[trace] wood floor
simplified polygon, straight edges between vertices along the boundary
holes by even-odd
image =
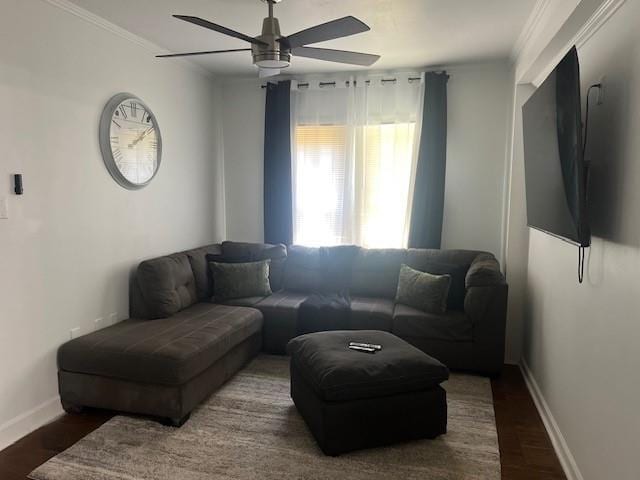
[[[501,377],[492,381],[493,398],[501,457],[502,480],[555,480],[566,479],[562,469],[532,398],[529,393],[519,368],[514,366],[505,366]]]
[[[502,376],[492,382],[496,419],[500,448],[503,480],[520,480],[565,479],[564,475],[534,404],[518,368],[514,366],[505,366]],[[24,480],[29,472],[50,458],[63,451],[111,418],[114,414],[98,411],[94,411],[78,415],[66,415],[32,433],[0,453],[0,480]]]

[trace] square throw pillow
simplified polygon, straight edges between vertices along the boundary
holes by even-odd
[[[436,275],[412,269],[405,264],[401,264],[399,278],[395,301],[429,313],[440,314],[446,312],[448,294],[451,282],[451,275]]]
[[[217,302],[238,298],[265,296],[271,295],[271,290],[269,280],[269,268],[270,260],[262,260],[264,261],[240,263],[226,263],[210,262],[209,264],[213,279],[214,291],[212,301]]]
[[[208,263],[212,262],[223,263],[245,263],[266,260],[270,260],[269,273],[270,285],[272,292],[278,291],[282,289],[284,267],[287,259],[287,252],[286,247],[282,244],[275,245],[259,244],[242,244],[234,242],[223,242],[223,250],[226,245],[228,253],[216,254],[207,254],[206,258]],[[213,280],[211,269],[208,269],[208,275],[209,283],[213,290]],[[252,248],[238,248],[247,245]],[[234,246],[233,250],[230,246]]]
[[[447,310],[464,310],[464,301],[466,293],[465,281],[467,272],[469,268],[469,264],[458,265],[435,262],[427,262],[423,267],[418,270],[436,275],[444,275],[446,274],[451,276],[451,282],[447,299]]]

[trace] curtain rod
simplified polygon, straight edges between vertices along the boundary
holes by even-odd
[[[334,81],[332,82],[319,82],[319,87],[336,86],[338,82]],[[388,83],[395,83],[397,80],[397,78],[392,78],[384,79],[384,78],[379,81],[383,84]],[[421,80],[421,77],[409,77],[408,82],[410,83]],[[310,83],[306,82],[304,83],[298,83],[298,88],[308,88]],[[350,86],[350,80],[345,80],[345,86]],[[368,86],[371,82],[371,80],[366,80],[364,83]],[[263,84],[260,88],[266,88],[267,84]],[[354,86],[358,85],[355,79],[353,82]]]

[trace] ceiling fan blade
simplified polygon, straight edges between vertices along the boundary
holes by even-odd
[[[352,35],[370,30],[370,27],[358,19],[352,16],[348,16],[309,28],[279,39],[279,41],[284,43],[291,48],[297,47]]]
[[[193,56],[214,54],[223,53],[235,52],[246,51],[252,51],[248,48],[246,49],[234,49],[224,50],[204,51],[194,52],[180,53],[168,54],[156,55],[156,58],[165,58],[178,57]]]
[[[172,15],[176,18],[217,32],[243,40],[253,44],[266,46],[268,44],[262,41],[219,25],[213,23],[199,17],[180,15]]]
[[[377,55],[339,50],[328,49],[309,47],[298,47],[292,49],[291,53],[296,56],[304,57],[327,61],[364,66],[369,66],[375,63],[381,56]]]
[[[273,69],[269,68],[269,69],[264,68],[260,68],[259,71],[259,78],[266,78],[279,75],[281,73],[281,69]]]

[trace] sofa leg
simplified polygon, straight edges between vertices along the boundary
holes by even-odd
[[[184,416],[180,418],[172,418],[166,417],[161,420],[161,422],[163,425],[175,427],[179,428],[180,427],[190,418],[190,413],[189,413]]]
[[[73,404],[62,400],[61,402],[64,411],[69,414],[78,414],[83,413],[84,409],[84,407],[80,405]]]

